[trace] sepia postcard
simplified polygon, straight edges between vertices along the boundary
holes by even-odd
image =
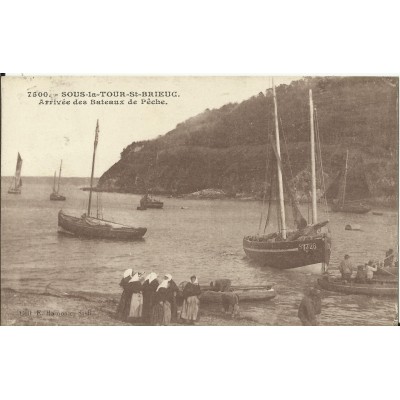
[[[398,223],[399,77],[303,76],[1,76],[1,325],[96,325],[154,326],[323,325],[398,325]]]

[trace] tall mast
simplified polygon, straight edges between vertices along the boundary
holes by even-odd
[[[57,193],[59,192],[60,186],[61,171],[62,169],[62,160],[61,160],[59,172],[58,184]]]
[[[342,206],[344,205],[345,201],[346,183],[347,178],[348,164],[348,154],[349,152],[347,148],[346,157],[345,171],[344,180],[343,197],[342,202]]]
[[[312,94],[312,90],[310,88],[309,92],[310,112],[310,125],[311,129],[310,134],[311,138],[310,143],[311,141],[311,170],[312,192],[312,224],[317,224],[317,210],[316,187],[316,178],[315,155],[315,146],[314,123],[314,111]]]
[[[276,96],[275,87],[272,81],[273,90],[274,106],[275,124],[276,142],[277,154],[279,158],[277,159],[278,175],[279,197],[280,207],[280,216],[281,228],[282,238],[286,240],[286,227],[285,214],[284,201],[283,186],[281,166],[279,161],[280,157],[280,148],[279,129],[278,116]]]
[[[56,183],[56,170],[54,173],[53,189],[53,193],[55,193]]]
[[[88,216],[90,216],[91,204],[92,195],[93,185],[93,178],[94,172],[95,158],[96,150],[98,142],[99,127],[99,123],[97,119],[96,131],[95,134],[94,146],[92,164],[91,176],[90,185],[89,201],[88,206]]]

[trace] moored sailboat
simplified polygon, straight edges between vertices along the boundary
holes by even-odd
[[[334,200],[331,206],[331,211],[336,212],[350,213],[363,214],[367,213],[372,209],[359,201],[346,201],[346,187],[347,183],[348,165],[348,160],[349,152],[347,149],[346,155],[346,159],[345,166],[343,183],[342,196],[341,201],[338,199]]]
[[[273,91],[275,126],[275,144],[271,138],[271,144],[275,156],[277,168],[277,178],[279,191],[278,218],[278,232],[267,234],[258,234],[244,237],[243,246],[245,253],[252,259],[266,266],[281,269],[289,269],[310,266],[313,272],[324,272],[329,261],[331,250],[331,240],[328,228],[328,221],[318,223],[317,216],[316,181],[315,160],[315,145],[314,130],[315,120],[311,89],[310,93],[310,114],[311,136],[311,165],[312,197],[312,222],[309,226],[301,213],[294,195],[285,180],[285,186],[292,205],[293,213],[297,229],[288,233],[286,224],[283,171],[280,153],[280,142],[277,103],[275,89],[273,85]],[[270,215],[269,207],[265,228],[268,224]],[[270,205],[271,203],[272,188],[270,194]],[[261,219],[259,227],[261,227]]]
[[[99,218],[91,217],[91,204],[93,188],[93,181],[95,161],[95,156],[98,142],[99,128],[99,124],[97,120],[94,144],[91,175],[88,207],[87,214],[85,212],[81,217],[77,217],[65,214],[62,210],[59,211],[58,216],[58,224],[62,231],[72,235],[80,237],[95,238],[118,240],[124,240],[128,241],[142,238],[146,232],[148,228],[140,227],[133,227],[126,225],[117,223]]]
[[[66,197],[60,194],[59,195],[60,184],[62,165],[62,160],[61,160],[59,173],[58,182],[58,186],[56,191],[56,171],[54,174],[53,188],[53,192],[50,195],[50,200],[55,201],[65,201],[66,199]]]
[[[10,187],[8,191],[9,194],[21,194],[22,181],[21,176],[22,163],[23,161],[21,157],[19,152],[18,152],[16,168],[14,178]]]

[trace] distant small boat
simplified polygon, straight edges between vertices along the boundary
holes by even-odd
[[[164,203],[156,199],[154,199],[146,194],[140,201],[140,206],[136,209],[143,210],[144,210],[148,208],[156,209],[160,209],[163,208]]]
[[[97,213],[97,218],[91,217],[91,205],[95,159],[96,150],[98,142],[99,124],[97,120],[94,144],[90,188],[88,208],[87,214],[84,214],[80,217],[72,216],[65,214],[61,209],[58,214],[58,226],[63,229],[61,231],[78,237],[97,238],[116,240],[127,240],[127,241],[139,239],[143,237],[147,230],[147,228],[141,227],[133,227],[105,220],[99,217],[99,213]]]
[[[373,215],[381,216],[384,214],[381,212],[372,212]]]
[[[227,292],[218,292],[214,291],[209,287],[202,287],[202,292],[199,297],[202,303],[222,303],[222,297],[224,293],[233,293],[238,295],[240,303],[244,302],[267,301],[272,299],[276,296],[276,292],[272,286],[232,286],[231,291]]]
[[[398,281],[396,280],[389,281],[381,280],[375,280],[371,283],[360,283],[352,282],[346,283],[340,280],[332,280],[326,277],[324,277],[317,280],[320,287],[326,290],[331,291],[347,294],[355,294],[375,296],[398,296]]]
[[[23,161],[21,157],[19,152],[18,152],[16,168],[14,179],[8,191],[9,194],[21,194],[22,181],[21,176],[22,163]]]
[[[59,195],[60,183],[62,167],[62,160],[61,160],[59,173],[58,182],[58,186],[56,191],[56,171],[54,174],[53,189],[53,191],[50,195],[50,200],[53,201],[65,201],[66,199],[66,197],[60,194]]]

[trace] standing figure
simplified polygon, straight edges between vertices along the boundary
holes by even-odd
[[[339,269],[341,273],[342,277],[342,279],[346,281],[350,281],[353,270],[353,266],[350,259],[350,256],[346,254],[341,262],[339,266]]]
[[[132,322],[136,322],[142,318],[142,314],[143,299],[141,289],[142,291],[142,285],[140,281],[140,277],[144,274],[139,272],[138,272],[133,275],[129,282],[130,288],[132,294],[128,318]]]
[[[238,315],[239,315],[239,298],[238,294],[231,291],[229,292],[223,292],[222,297],[222,304],[225,314],[226,314],[230,313],[232,318],[233,318]]]
[[[158,287],[155,296],[154,303],[152,311],[151,322],[152,325],[169,325],[171,321],[171,306],[168,300],[168,293],[169,283],[172,278],[173,277],[169,278],[170,275],[164,278],[164,279]]]
[[[121,280],[119,285],[123,288],[123,290],[117,309],[116,313],[116,317],[120,320],[125,321],[127,320],[130,308],[131,298],[131,294],[129,282],[132,277],[133,273],[133,269],[128,269],[123,273],[123,277]]]
[[[395,265],[395,255],[393,249],[389,249],[386,253],[384,261],[384,267],[394,267]]]
[[[372,282],[374,273],[375,272],[377,271],[377,267],[371,259],[365,266],[366,272],[367,283],[368,283]]]
[[[321,313],[321,300],[320,295],[318,290],[316,289],[307,288],[305,291],[305,295],[302,300],[300,304],[298,312],[298,316],[304,326],[314,326],[318,325],[317,315]]]
[[[184,300],[182,308],[181,317],[186,322],[190,324],[195,325],[194,324],[198,317],[199,307],[200,301],[198,297],[202,293],[196,276],[193,275],[190,279],[191,281],[186,284],[183,290],[183,296]]]
[[[142,286],[143,301],[142,314],[142,318],[144,322],[150,323],[151,315],[154,302],[155,293],[159,285],[157,278],[157,273],[151,272],[146,278]]]
[[[164,278],[164,279],[168,279],[169,284],[167,290],[167,299],[170,304],[171,308],[171,322],[177,322],[177,296],[179,292],[179,288],[172,278],[171,274],[166,274]]]

